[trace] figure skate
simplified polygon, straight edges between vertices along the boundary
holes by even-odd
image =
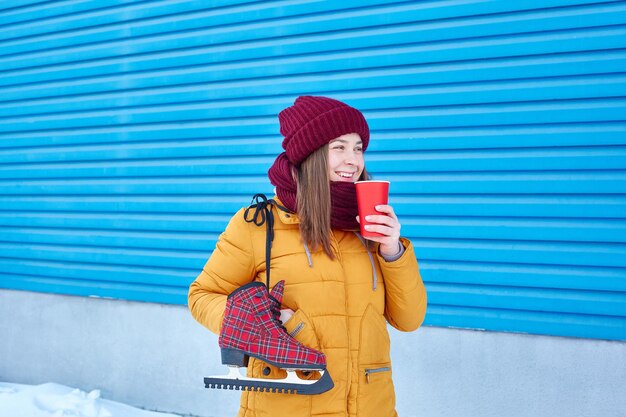
[[[323,353],[305,346],[288,334],[279,319],[284,286],[284,281],[279,281],[270,293],[265,285],[259,282],[253,282],[245,285],[232,292],[228,297],[218,343],[221,349],[222,363],[230,367],[229,375],[208,377],[204,379],[206,388],[235,389],[254,391],[279,392],[310,395],[323,393],[333,388],[334,384],[326,368],[326,359]],[[242,376],[239,368],[248,366],[248,360],[250,356],[287,371],[287,377],[283,379],[264,379]],[[305,371],[318,371],[322,374],[320,380],[303,380],[296,375],[296,370]]]

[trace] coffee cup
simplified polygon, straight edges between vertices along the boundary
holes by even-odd
[[[367,180],[369,181],[359,181],[355,182],[358,210],[360,225],[360,232],[363,237],[376,237],[385,236],[379,233],[365,230],[364,226],[370,224],[365,218],[369,215],[387,215],[384,213],[379,212],[374,208],[379,205],[387,205],[388,203],[389,181]]]

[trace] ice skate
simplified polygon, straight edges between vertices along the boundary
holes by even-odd
[[[323,353],[303,345],[288,334],[279,319],[284,285],[284,281],[280,281],[270,292],[263,283],[253,282],[239,288],[229,295],[219,338],[219,344],[221,351],[222,363],[229,366],[229,375],[208,377],[204,379],[206,388],[213,388],[302,394],[309,395],[326,392],[335,385],[326,369],[326,360]],[[244,376],[240,373],[240,367],[248,367],[248,360],[250,356],[287,371],[287,377],[283,379],[263,379]],[[296,375],[296,370],[305,371],[318,371],[322,374],[320,380],[303,380]]]

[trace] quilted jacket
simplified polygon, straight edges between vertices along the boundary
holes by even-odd
[[[254,392],[242,392],[239,417],[298,417],[302,416],[333,417],[394,417],[396,413],[387,323],[402,331],[412,331],[418,328],[424,319],[427,301],[425,288],[421,279],[412,244],[408,239],[400,238],[406,252],[394,262],[386,262],[378,253],[376,244],[368,249],[365,241],[353,231],[332,230],[332,246],[337,259],[331,260],[322,250],[310,251],[303,243],[299,232],[297,215],[271,208],[277,220],[274,225],[275,236],[271,252],[271,287],[281,280],[286,281],[282,308],[291,308],[296,313],[284,324],[288,332],[295,331],[295,338],[306,345],[325,352],[329,372],[335,385],[331,391],[315,396]],[[238,287],[255,280],[265,283],[266,274],[265,251],[266,228],[244,221],[244,208],[233,217],[219,239],[214,251],[201,272],[190,287],[188,304],[193,317],[212,332],[219,334],[227,296]],[[287,374],[282,370],[250,357],[247,374],[256,378],[282,378]]]

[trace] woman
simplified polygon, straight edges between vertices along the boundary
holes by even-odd
[[[411,242],[400,236],[400,224],[391,205],[377,206],[380,215],[371,216],[369,230],[384,235],[366,240],[360,236],[354,182],[367,177],[363,154],[369,143],[369,128],[362,114],[357,110],[339,101],[323,97],[302,96],[279,114],[284,151],[269,170],[270,181],[276,188],[276,202],[289,211],[273,209],[278,219],[273,225],[274,237],[271,252],[271,287],[281,280],[285,281],[281,320],[298,341],[325,354],[328,370],[336,386],[330,391],[314,396],[243,391],[239,417],[357,416],[396,417],[386,321],[400,331],[413,331],[421,325],[426,311],[426,295]],[[231,220],[202,271],[190,288],[189,307],[195,319],[210,330],[219,333],[228,294],[251,281],[266,282],[266,228],[247,222],[242,208]],[[251,357],[247,374],[256,378],[282,378],[285,372]]]

